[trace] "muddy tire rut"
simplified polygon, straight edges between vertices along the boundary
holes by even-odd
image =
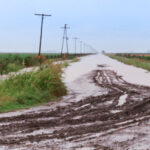
[[[72,142],[76,144],[72,146],[72,150],[78,147],[81,148],[79,143],[82,142],[82,147],[91,146],[97,149],[110,149],[110,148],[98,144],[99,142],[96,136],[90,136],[93,135],[100,134],[99,137],[104,136],[109,131],[113,131],[121,128],[125,128],[136,123],[141,123],[142,120],[148,120],[150,117],[150,87],[132,84],[125,81],[121,76],[117,75],[114,71],[106,69],[104,66],[99,66],[99,69],[92,72],[91,78],[93,82],[98,88],[106,91],[106,94],[95,96],[88,97],[79,101],[75,102],[71,102],[63,106],[59,106],[53,109],[49,109],[38,112],[27,113],[15,116],[7,117],[0,117],[0,148],[9,149],[22,149],[62,149],[71,149],[71,147],[67,148],[67,145],[65,148],[61,147],[60,143]],[[87,142],[93,140],[94,145]]]

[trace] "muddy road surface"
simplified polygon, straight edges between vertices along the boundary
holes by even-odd
[[[150,124],[149,120],[150,118],[150,87],[132,84],[125,81],[122,77],[118,75],[112,70],[109,70],[105,65],[99,65],[98,69],[93,71],[87,76],[90,81],[90,84],[94,84],[100,92],[96,95],[91,95],[85,98],[75,100],[76,94],[64,97],[63,100],[40,109],[29,111],[12,115],[0,115],[0,149],[5,150],[9,149],[28,150],[99,150],[109,150],[142,149],[150,149],[149,134],[150,132],[148,127]],[[80,85],[85,84],[86,80],[76,81],[80,90]],[[85,89],[89,89],[86,85]]]

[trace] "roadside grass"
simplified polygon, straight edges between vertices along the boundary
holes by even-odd
[[[63,64],[63,68],[64,66],[65,68],[69,66],[69,63],[68,62],[64,62]]]
[[[14,75],[5,80],[0,82],[0,112],[5,112],[12,111],[17,109],[28,108],[32,106],[36,106],[50,101],[55,100],[60,97],[66,95],[66,88],[63,82],[62,81],[62,67],[64,67],[60,64],[56,64],[50,63],[49,64],[45,66],[45,65],[40,68],[37,72],[34,72],[34,71],[23,74]]]
[[[23,109],[32,107],[47,103],[48,102],[56,100],[61,97],[65,95],[66,95],[67,92],[66,87],[63,82],[62,79],[63,68],[69,66],[69,62],[71,63],[80,61],[79,60],[79,58],[75,58],[75,56],[73,55],[68,56],[67,60],[70,60],[68,61],[64,61],[64,63],[61,58],[45,59],[46,57],[42,55],[40,59],[44,60],[40,66],[39,64],[39,55],[38,57],[37,55],[32,57],[28,56],[24,58],[28,64],[28,66],[32,66],[36,64],[39,66],[39,70],[35,71],[27,72],[23,74],[10,74],[6,80],[0,80],[0,113],[5,112],[13,111],[19,109]],[[17,56],[15,57],[11,57],[5,59],[6,60],[7,68],[3,62],[5,69],[3,70],[3,74],[6,74],[10,72],[10,71],[15,72],[27,66],[23,65],[19,65],[22,64],[22,59],[21,59]],[[1,65],[2,58],[1,60],[0,58],[0,65]],[[58,62],[56,61],[61,62],[63,63],[57,63]],[[25,62],[24,60],[23,63]],[[1,69],[2,65],[0,68]]]
[[[78,62],[79,60],[80,59],[76,57],[74,58],[73,58],[71,62],[74,63],[74,62]]]
[[[121,62],[126,64],[135,66],[141,68],[145,69],[146,70],[150,71],[150,61],[142,59],[136,58],[132,57],[134,58],[131,57],[129,58],[122,56],[118,56],[114,54],[108,54],[106,55],[113,59],[115,59]]]

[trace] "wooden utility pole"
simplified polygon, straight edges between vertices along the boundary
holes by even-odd
[[[72,38],[75,40],[75,56],[77,53],[77,40],[80,39],[76,37]]]
[[[85,55],[86,53],[86,44],[84,42],[83,47],[84,45],[83,52]]]
[[[41,51],[42,43],[43,29],[43,25],[44,17],[50,17],[52,15],[40,14],[34,14],[37,16],[41,16],[41,23],[40,36],[39,49],[39,57],[41,55]]]
[[[82,54],[82,41],[80,41],[80,54]]]

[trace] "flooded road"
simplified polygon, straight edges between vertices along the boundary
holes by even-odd
[[[146,149],[150,149],[149,139],[150,135],[149,125],[150,123],[150,92],[149,81],[145,82],[145,79],[131,83],[128,81],[132,79],[132,75],[127,81],[121,76],[124,68],[128,67],[129,75],[132,73],[133,69],[130,71],[130,66],[126,66],[119,72],[115,68],[119,63],[120,66],[124,65],[101,55],[99,56],[89,56],[85,58],[78,63],[74,64],[68,68],[64,74],[65,78],[64,80],[68,88],[68,95],[64,97],[59,101],[46,104],[48,105],[33,108],[26,110],[2,114],[0,116],[0,149],[5,150],[9,149],[28,150],[103,150]],[[148,78],[146,72],[140,70],[141,74],[145,75],[145,78]],[[139,68],[135,68],[133,70],[138,72]],[[124,76],[127,80],[128,75]],[[144,86],[139,83],[145,84]],[[89,62],[93,59],[94,61]]]

